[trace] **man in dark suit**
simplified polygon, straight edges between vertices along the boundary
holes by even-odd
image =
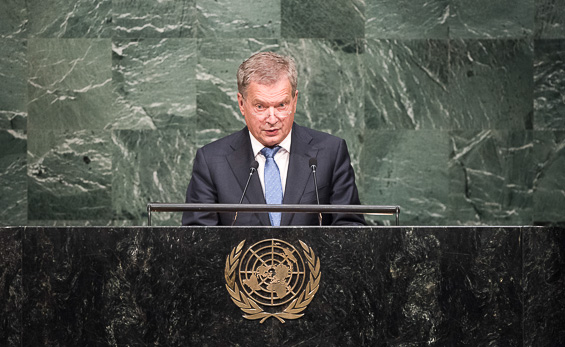
[[[294,120],[297,102],[297,72],[292,58],[264,51],[252,56],[240,65],[237,75],[238,83],[238,105],[247,125],[244,129],[200,148],[197,152],[193,167],[192,177],[186,193],[186,203],[239,203],[249,174],[252,162],[256,160],[259,165],[256,173],[251,179],[243,203],[260,204],[270,203],[281,204],[316,204],[315,188],[310,163],[311,157],[317,160],[317,176],[320,204],[360,204],[354,175],[345,141],[337,137],[297,125]],[[301,213],[239,213],[235,225],[283,225],[318,225],[318,214]],[[219,213],[185,212],[183,216],[183,225],[231,225],[234,218],[234,213]],[[323,225],[365,225],[365,220],[361,215],[341,214],[323,215]]]

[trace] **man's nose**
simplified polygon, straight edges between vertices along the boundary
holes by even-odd
[[[274,117],[276,122],[278,119],[275,115],[275,108],[272,106],[270,106],[268,111],[267,122],[268,120],[270,124],[273,119]]]

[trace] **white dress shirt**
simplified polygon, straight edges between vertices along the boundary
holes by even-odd
[[[289,163],[291,142],[291,137],[292,129],[287,136],[279,145],[282,148],[275,154],[274,159],[279,169],[281,179],[283,194],[284,195],[286,185],[286,181]],[[259,165],[257,170],[263,191],[263,193],[265,192],[264,175],[264,171],[266,159],[260,152],[264,147],[251,133],[249,133],[255,159]]]

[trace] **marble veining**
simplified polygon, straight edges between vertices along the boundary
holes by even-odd
[[[280,38],[281,34],[281,7],[280,0],[243,0],[235,2],[227,0],[198,0],[196,8],[197,12],[197,37],[202,38]]]
[[[524,0],[501,0],[497,1],[483,0],[474,1],[471,7],[465,0],[450,0],[449,36],[455,38],[486,38],[490,39],[499,38],[522,38],[532,36],[534,29],[534,18],[533,14],[536,2]]]
[[[565,100],[562,96],[565,85],[565,40],[535,40],[535,46],[534,69],[534,129],[565,130]]]
[[[28,80],[28,103],[29,121],[28,128],[43,129],[79,130],[84,129],[104,129],[115,115],[112,106],[113,97],[111,92],[112,82],[110,41],[105,39],[99,40],[73,39],[62,40],[48,39],[31,39],[29,43],[28,54],[31,73]]]
[[[27,165],[27,159],[26,155],[27,147],[27,135],[22,130],[0,130],[0,147],[2,150],[0,153],[0,185],[0,217],[0,225],[22,225],[26,223],[27,217],[27,181],[26,177]]]
[[[28,202],[29,209],[28,216],[29,220],[58,219],[79,220],[84,219],[103,220],[112,218],[111,205],[111,194],[112,166],[110,140],[108,134],[102,131],[85,131],[72,132],[52,131],[38,132],[30,131],[28,163],[28,189],[29,193]]]
[[[365,9],[366,5],[365,0],[313,0],[309,1],[291,0],[281,0],[281,36],[284,38],[317,38],[342,39],[363,38],[365,35]]]
[[[196,0],[167,0],[161,1],[143,0],[134,2],[126,0],[112,0],[114,31],[114,37],[127,38],[170,38],[179,37],[194,38],[196,34],[196,13],[195,8],[196,4]]]
[[[27,129],[27,87],[25,79],[21,77],[27,73],[27,59],[26,54],[27,46],[27,42],[23,40],[9,39],[0,38],[0,43],[3,52],[0,56],[0,65],[2,68],[2,73],[0,73],[0,90],[7,91],[0,94],[0,129]]]
[[[431,39],[447,38],[449,31],[448,20],[450,16],[450,7],[451,1],[447,0],[383,0],[379,1],[373,0],[368,0],[366,3],[366,12],[365,37],[372,39]]]
[[[450,183],[450,205],[454,214],[466,215],[466,220],[485,224],[496,223],[527,224],[533,220],[533,212],[532,183],[534,178],[533,155],[534,144],[532,131],[515,132],[486,130],[479,132],[466,131],[452,132],[451,142],[452,150],[449,163]]]
[[[565,38],[565,3],[553,0],[537,0],[535,3],[535,36],[541,38],[551,38],[555,39],[560,38]]]
[[[553,220],[559,220],[563,214],[563,206],[565,206],[565,190],[561,183],[565,166],[565,131],[557,131],[555,132],[545,131],[534,132],[534,139],[535,143],[534,152],[536,166],[535,177],[533,183],[534,194],[533,192],[535,221],[542,225],[550,223]]]
[[[146,207],[148,202],[184,202],[186,189],[192,168],[192,161],[196,153],[195,137],[180,130],[154,131],[144,131],[124,130],[113,133],[112,140],[114,147],[112,170],[122,173],[112,177],[112,201],[115,220],[132,220],[138,223],[147,223],[147,216]],[[155,215],[155,225],[181,225],[181,213],[164,213]]]
[[[195,81],[196,51],[196,43],[194,39],[159,39],[127,40],[121,39],[112,41],[112,81],[117,96],[114,102],[117,115],[110,127],[118,129],[160,129],[164,128],[179,129],[191,128],[196,112],[196,85]]]
[[[84,0],[69,1],[51,0],[31,0],[26,2],[26,6],[29,18],[29,35],[32,37],[55,38],[80,38],[84,37],[93,38],[97,38],[110,37],[112,32],[112,0],[100,0],[96,1]]]

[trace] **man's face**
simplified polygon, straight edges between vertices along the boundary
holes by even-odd
[[[248,128],[252,135],[263,145],[269,147],[279,144],[290,132],[293,124],[296,107],[298,90],[292,96],[292,87],[287,77],[280,79],[277,83],[270,85],[264,85],[252,82],[248,86],[245,98],[238,92],[238,102],[240,110],[245,119]]]

